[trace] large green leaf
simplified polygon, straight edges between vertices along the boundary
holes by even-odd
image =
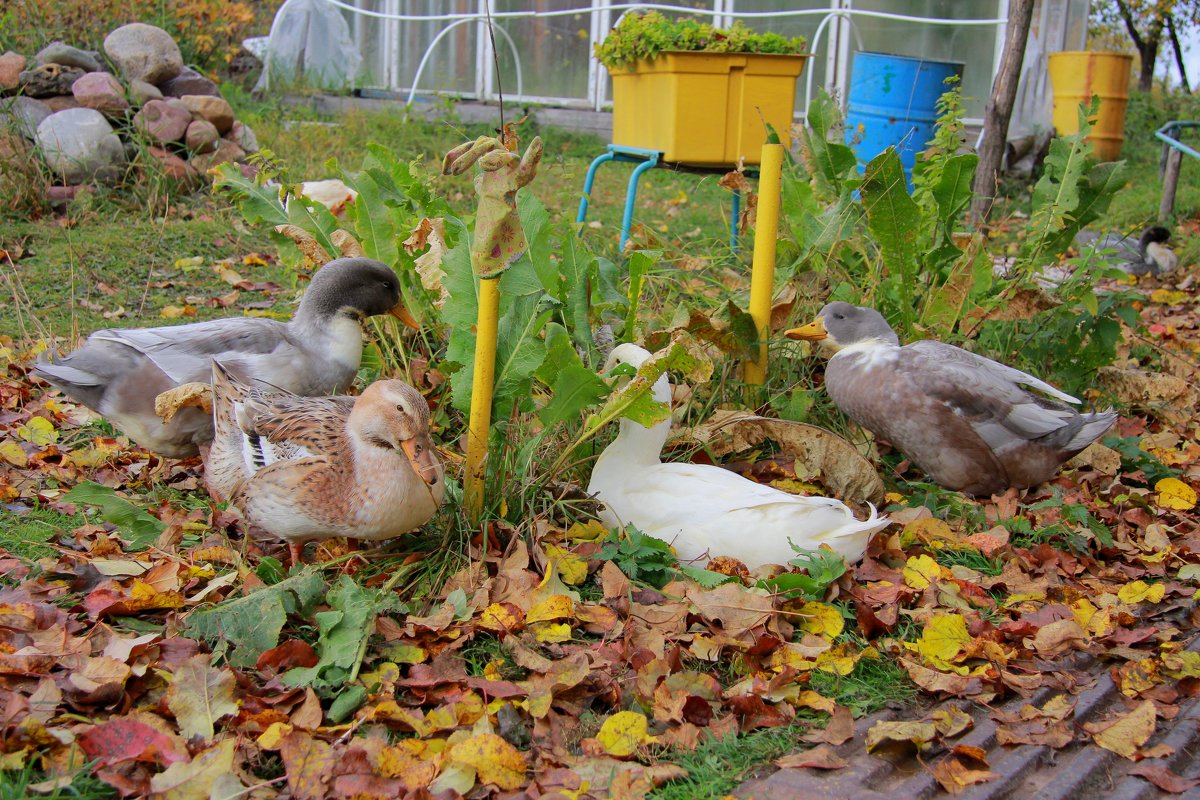
[[[288,223],[289,219],[283,203],[281,194],[282,188],[277,185],[267,186],[243,175],[238,166],[232,163],[218,165],[214,170],[213,192],[223,191],[229,195],[238,206],[245,220],[252,224],[264,224],[272,227]]]
[[[920,220],[919,208],[909,195],[900,159],[895,149],[890,147],[867,164],[864,182],[861,187],[862,201],[869,230],[882,251],[887,271],[908,285],[918,274],[916,240],[919,232]]]
[[[356,201],[347,207],[347,217],[354,225],[354,233],[362,245],[365,256],[394,267],[399,259],[398,232],[397,219],[403,217],[408,222],[413,222],[410,212],[406,213],[385,204],[382,191],[379,185],[369,173],[344,173],[343,179],[347,186],[358,193]]]
[[[152,545],[166,527],[162,521],[116,494],[113,489],[90,481],[83,481],[72,488],[63,498],[67,502],[99,506],[101,519],[117,526],[119,531],[129,542],[126,549],[133,551],[143,550]]]
[[[629,277],[629,285],[627,295],[627,304],[625,324],[622,339],[627,342],[632,342],[636,334],[636,327],[637,315],[645,276],[661,256],[661,251],[655,250],[638,250],[631,255],[628,263]]]
[[[532,192],[527,189],[521,189],[517,195],[517,204],[518,212],[528,245],[526,256],[531,263],[544,291],[557,298],[560,291],[560,277],[553,255],[555,238],[548,211]]]
[[[971,187],[978,162],[978,155],[971,153],[963,153],[952,156],[946,160],[939,179],[932,192],[938,206],[940,220],[945,232],[952,231],[959,217],[969,206],[973,196]]]
[[[187,616],[185,630],[186,635],[214,644],[222,642],[232,649],[228,653],[229,662],[236,667],[252,667],[263,652],[278,645],[280,632],[289,614],[307,614],[315,602],[324,594],[326,586],[321,573],[314,568],[309,567],[274,585],[262,588],[242,597],[226,601],[214,607],[194,611]]]
[[[547,356],[539,370],[539,377],[552,388],[552,399],[537,413],[546,427],[577,419],[586,408],[599,404],[610,392],[608,385],[592,370],[584,366],[565,328],[555,323],[549,323],[546,329]]]
[[[587,250],[581,238],[575,235],[569,235],[564,238],[560,266],[563,284],[562,294],[559,298],[564,304],[564,315],[572,339],[587,353],[591,353],[595,346],[591,328],[591,293],[593,284],[598,280],[598,258]]]
[[[852,149],[843,143],[829,140],[830,133],[841,120],[841,114],[836,103],[823,89],[809,106],[808,117],[809,128],[804,131],[802,142],[802,154],[807,167],[815,179],[820,194],[826,199],[835,198],[849,190],[846,180],[857,168],[857,159]]]
[[[325,598],[331,610],[316,613],[315,618],[319,633],[315,648],[319,661],[313,667],[298,667],[288,670],[282,677],[284,683],[293,686],[337,687],[343,685],[355,669],[362,657],[362,646],[372,633],[377,615],[396,606],[395,595],[384,596],[377,590],[362,587],[343,574]]]

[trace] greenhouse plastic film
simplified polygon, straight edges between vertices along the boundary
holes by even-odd
[[[347,88],[352,84],[361,64],[362,57],[351,35],[349,25],[338,8],[324,0],[287,0],[276,14],[271,30],[262,74],[255,91],[267,90],[272,82],[283,85],[303,83],[327,89]]]

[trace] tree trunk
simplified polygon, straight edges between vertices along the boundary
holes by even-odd
[[[1148,92],[1152,90],[1153,77],[1161,36],[1161,30],[1151,38],[1146,38],[1139,50],[1141,65],[1138,84],[1139,91]]]
[[[1167,28],[1174,50],[1176,62],[1180,77],[1181,85],[1183,92],[1190,94],[1191,90],[1182,53],[1181,47],[1172,15],[1167,18]]]
[[[1008,9],[1008,18],[1001,61],[985,113],[983,138],[979,150],[979,161],[972,188],[974,196],[970,211],[970,219],[977,226],[985,222],[994,203],[998,172],[1000,168],[1030,29],[1034,0],[1011,0]]]

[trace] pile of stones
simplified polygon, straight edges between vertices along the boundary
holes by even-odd
[[[183,65],[179,46],[166,31],[148,24],[132,23],[113,30],[103,41],[104,56],[55,41],[30,58],[10,51],[0,55],[0,161],[39,155],[56,179],[55,194],[70,197],[80,184],[118,179],[140,152],[150,155],[164,174],[185,184],[199,185],[209,169],[224,162],[239,162],[258,149],[253,131],[237,119],[215,83]]]

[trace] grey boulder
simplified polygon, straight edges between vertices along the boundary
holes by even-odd
[[[121,142],[109,123],[100,112],[89,108],[74,108],[50,115],[37,126],[37,140],[48,166],[68,184],[76,184],[94,179],[109,180],[118,177],[125,162],[125,153]]]
[[[158,84],[177,76],[183,68],[181,53],[177,44],[167,32],[155,26],[142,23],[131,23],[115,29],[104,39],[104,50],[126,80],[142,80],[152,84]]]

